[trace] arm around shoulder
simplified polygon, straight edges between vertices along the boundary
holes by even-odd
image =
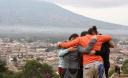
[[[64,55],[68,53],[68,49],[61,49],[57,52],[59,52],[58,55],[59,53],[59,57],[63,57]]]
[[[80,38],[77,38],[71,41],[65,42],[60,43],[59,46],[59,47],[63,48],[67,48],[78,45],[80,40]]]
[[[102,42],[107,42],[111,40],[112,40],[112,36],[108,35],[100,35],[102,36],[98,36],[100,37]]]

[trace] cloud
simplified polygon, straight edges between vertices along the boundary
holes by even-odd
[[[99,8],[108,8],[106,7],[110,8],[108,7],[114,7],[128,5],[128,0],[45,0],[48,1],[60,4],[65,5],[70,5],[80,7],[86,7],[84,6],[88,7]]]
[[[114,23],[120,24],[128,26],[128,21],[127,23],[128,17],[127,18],[128,14],[128,0],[44,0],[47,1],[58,4],[59,5],[62,7],[71,11],[78,14],[89,17],[90,18],[91,18],[104,21]]]
[[[91,18],[104,21],[107,22],[113,23],[120,24],[128,26],[128,21],[127,23],[128,18],[125,16],[128,16],[128,8],[127,10],[128,6],[128,5],[124,6],[123,6],[111,8],[88,8],[82,7],[84,8],[79,7],[67,6],[63,6],[63,8],[67,9],[78,14]]]

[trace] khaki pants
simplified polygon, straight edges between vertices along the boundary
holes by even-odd
[[[85,64],[83,66],[83,78],[106,78],[105,75],[105,73],[103,63],[99,62],[93,62],[95,63]]]

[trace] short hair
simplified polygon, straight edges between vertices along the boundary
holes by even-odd
[[[87,33],[92,35],[93,29],[91,28],[89,28],[87,32]]]
[[[96,26],[92,26],[93,32],[96,32],[94,33],[98,34],[97,27]]]
[[[88,34],[91,34],[92,35],[94,31],[97,35],[98,34],[97,27],[95,26],[91,26],[93,27],[88,29]]]
[[[83,31],[83,33],[82,31],[80,36],[86,36],[87,35],[87,31]]]
[[[79,35],[75,33],[73,34],[69,37],[69,40],[73,39],[71,38],[75,38],[79,37]]]

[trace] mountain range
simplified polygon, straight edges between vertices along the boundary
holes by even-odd
[[[47,35],[54,35],[59,34],[59,35],[67,33],[80,32],[84,30],[86,30],[90,27],[96,25],[99,30],[99,31],[103,33],[114,34],[118,35],[119,34],[126,34],[128,33],[127,31],[128,27],[122,25],[109,23],[90,18],[80,15],[74,13],[59,6],[55,4],[44,1],[36,0],[0,0],[0,36],[9,36],[18,34],[23,35],[34,34],[39,34],[43,36],[44,34]],[[20,35],[16,35],[18,36]]]

